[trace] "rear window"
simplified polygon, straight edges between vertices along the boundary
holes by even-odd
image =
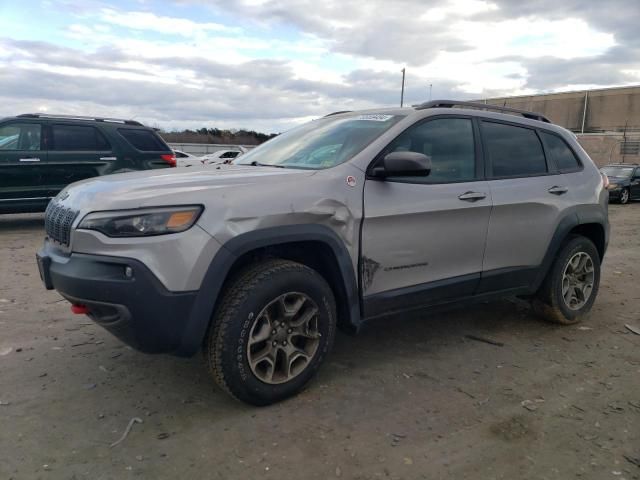
[[[540,140],[535,131],[531,129],[490,122],[483,122],[483,134],[492,168],[493,177],[510,177],[544,175],[547,171],[546,161]]]
[[[555,162],[557,167],[561,171],[574,171],[580,169],[580,163],[574,154],[563,139],[557,136],[543,132],[541,133],[547,152]]]
[[[108,142],[99,130],[91,126],[63,125],[54,125],[52,126],[53,140],[52,150],[75,151],[105,151],[112,150]]]
[[[135,148],[140,151],[148,151],[152,152],[161,151],[168,151],[170,150],[166,144],[153,132],[145,129],[118,129],[118,132]]]

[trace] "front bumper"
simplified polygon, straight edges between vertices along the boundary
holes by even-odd
[[[176,353],[180,348],[196,298],[197,292],[169,292],[153,273],[142,263],[134,259],[72,253],[69,257],[59,256],[44,249],[36,254],[41,277],[47,289],[54,289],[73,304],[85,305],[92,320],[129,345],[141,351],[149,353]],[[127,266],[131,269],[127,276]]]
[[[609,194],[609,199],[612,200],[619,200],[623,188],[619,187],[616,187],[618,188],[608,190]]]
[[[621,196],[623,190],[628,187],[624,185],[617,184],[615,187],[610,185],[607,189],[609,193],[609,200],[620,200],[620,194]]]

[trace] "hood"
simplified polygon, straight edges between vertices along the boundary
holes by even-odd
[[[291,182],[300,177],[307,177],[317,172],[313,171],[267,167],[225,165],[210,167],[199,167],[184,169],[162,169],[102,176],[75,183],[64,189],[56,199],[80,211],[113,210],[168,205],[197,204],[216,195],[222,195],[230,189],[277,183]]]

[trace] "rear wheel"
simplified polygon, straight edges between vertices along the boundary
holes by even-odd
[[[291,396],[300,391],[315,374],[331,347],[334,339],[336,326],[335,301],[331,290],[323,277],[313,270],[301,264],[289,261],[275,259],[265,261],[246,270],[231,281],[214,316],[212,325],[205,344],[205,357],[210,370],[218,384],[237,399],[256,405],[267,405]]]
[[[596,247],[588,238],[580,236],[572,236],[562,247],[534,300],[534,307],[539,314],[549,321],[562,324],[572,324],[581,321],[591,309],[598,291],[600,278],[600,258]]]
[[[619,203],[624,205],[629,203],[630,197],[630,192],[628,188],[624,188],[621,192],[620,194]]]

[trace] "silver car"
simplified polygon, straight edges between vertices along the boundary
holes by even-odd
[[[601,174],[571,133],[535,113],[450,101],[434,101],[410,108],[338,113],[307,123],[269,141],[221,168],[131,173],[102,177],[70,185],[51,202],[46,213],[46,239],[37,259],[46,288],[55,289],[72,304],[73,311],[87,316],[139,351],[190,356],[202,349],[216,383],[237,398],[256,405],[267,405],[297,393],[312,378],[330,350],[337,328],[354,332],[371,318],[449,303],[470,302],[511,295],[527,298],[546,319],[563,324],[578,322],[590,311],[599,289],[600,267],[608,242],[607,192]]]

